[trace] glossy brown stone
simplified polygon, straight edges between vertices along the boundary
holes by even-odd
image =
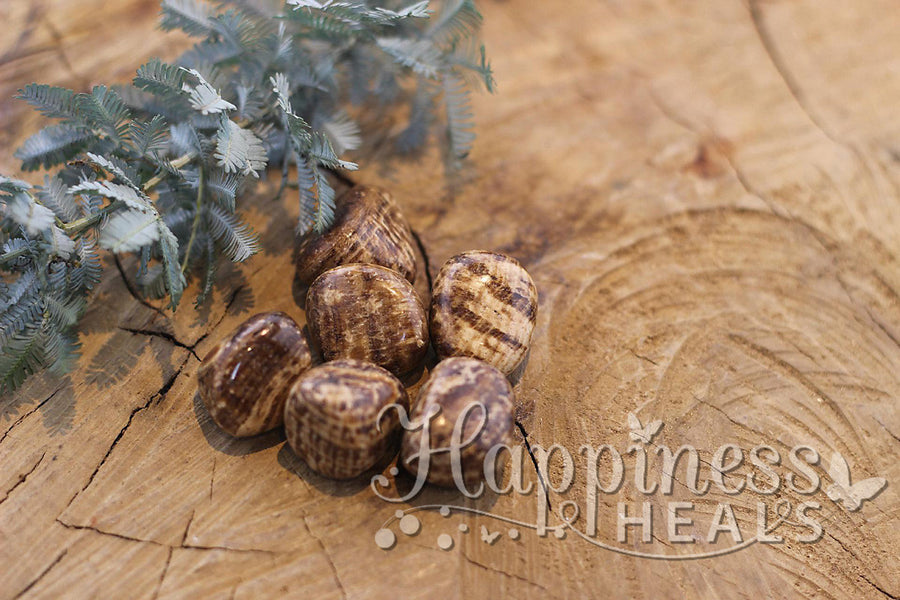
[[[284,407],[290,389],[296,378],[310,367],[311,355],[307,341],[295,321],[286,314],[279,312],[268,312],[255,315],[243,323],[229,336],[213,347],[203,360],[198,370],[198,389],[200,397],[213,420],[221,429],[236,437],[252,436],[275,428],[283,423]]]
[[[399,417],[396,409],[388,409],[381,417],[379,430],[378,423],[379,413],[387,406],[397,403],[407,412],[409,408],[408,397],[400,381],[387,371],[371,363],[350,359],[343,359],[320,365],[309,370],[294,383],[285,408],[285,426],[287,441],[296,454],[308,464],[311,469],[324,476],[337,479],[356,477],[399,448]]]
[[[439,357],[466,356],[480,359],[492,365],[507,375],[513,373],[527,354],[536,320],[538,298],[536,287],[530,275],[514,258],[498,253],[482,251],[471,251],[454,256],[443,265],[434,281],[431,305],[430,328],[432,342]]]
[[[389,269],[375,265],[354,264],[341,266],[325,272],[315,280],[308,290],[306,308],[311,337],[320,349],[326,361],[342,358],[353,358],[372,362],[399,376],[408,373],[420,365],[428,350],[428,331],[426,314],[418,295],[408,281]]]
[[[458,419],[467,409],[471,411],[465,419],[460,440],[474,439],[461,450],[459,468],[466,486],[471,488],[484,478],[484,457],[495,444],[507,444],[511,441],[514,424],[514,395],[511,385],[503,373],[480,360],[457,356],[440,362],[433,370],[430,378],[420,391],[411,414],[411,422],[421,421],[435,405],[441,411],[430,421],[428,446],[431,450],[450,447],[454,428]],[[455,486],[450,452],[430,455],[426,481],[441,486]],[[423,449],[423,429],[404,432],[400,457],[401,465],[416,476],[419,463],[416,457]],[[479,430],[482,413],[475,403],[480,403],[487,412],[483,427]]]
[[[396,204],[386,191],[374,187],[357,185],[336,199],[335,220],[333,226],[322,235],[309,234],[301,242],[296,257],[296,276],[304,285],[309,285],[324,271],[341,265],[354,263],[377,264],[396,271],[409,281],[414,283],[416,276],[416,263],[411,230]]]

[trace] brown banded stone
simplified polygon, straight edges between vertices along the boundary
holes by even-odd
[[[535,324],[538,300],[536,287],[530,275],[514,258],[498,253],[483,251],[471,251],[454,256],[443,265],[434,281],[431,305],[430,328],[432,342],[438,357],[467,356],[480,359],[492,365],[508,376],[515,371],[527,354]]]
[[[326,361],[342,358],[353,358],[372,362],[399,376],[408,373],[420,365],[428,350],[428,331],[426,313],[418,295],[409,282],[392,270],[377,265],[354,264],[341,266],[325,272],[316,279],[308,290],[306,308],[311,337],[321,351]]]
[[[377,264],[398,272],[411,283],[416,279],[416,262],[411,229],[390,194],[381,189],[369,186],[357,185],[341,195],[336,201],[335,219],[332,227],[321,235],[310,233],[301,242],[296,257],[296,276],[304,285],[309,285],[324,271],[341,265],[354,263]]]
[[[363,473],[389,454],[396,453],[399,443],[399,415],[395,409],[387,409],[379,420],[379,413],[387,406],[397,403],[407,412],[409,408],[408,397],[400,381],[386,370],[371,363],[350,359],[342,359],[320,365],[309,370],[295,382],[285,408],[285,428],[288,443],[297,455],[307,463],[312,470],[324,476],[337,479],[353,478]]]
[[[470,410],[463,424],[460,441],[473,440],[461,449],[459,467],[464,482],[470,489],[484,478],[484,457],[495,444],[510,444],[514,425],[514,393],[505,375],[495,368],[480,360],[464,357],[453,357],[440,362],[433,370],[430,378],[420,391],[411,414],[411,421],[419,422],[437,406],[441,410],[430,422],[427,443],[431,450],[450,447],[456,422],[466,410]],[[419,462],[417,456],[424,448],[424,429],[404,432],[400,457],[401,464],[414,475],[418,473]],[[426,481],[441,486],[455,486],[450,452],[441,452],[430,455]],[[482,419],[483,411],[475,404],[480,402],[487,414]],[[484,420],[481,430],[477,426]]]
[[[267,312],[250,317],[229,336],[213,347],[203,360],[198,370],[198,390],[201,399],[215,423],[226,432],[237,437],[246,437],[265,432],[283,424],[284,407],[292,383],[311,366],[311,355],[307,341],[295,321],[283,312]]]

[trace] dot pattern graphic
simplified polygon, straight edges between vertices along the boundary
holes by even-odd
[[[418,518],[411,514],[407,514],[400,519],[399,526],[401,531],[408,536],[416,535],[420,531],[421,524]]]
[[[397,534],[389,527],[392,521],[397,520],[400,532],[410,537],[418,535],[423,530],[423,524],[418,517],[410,513],[425,509],[438,509],[438,513],[444,518],[450,517],[454,510],[465,512],[466,508],[444,505],[430,505],[432,506],[413,507],[406,510],[398,509],[394,511],[394,519],[390,519],[376,532],[374,537],[376,545],[383,550],[389,550],[396,546],[398,541]],[[492,546],[502,538],[504,531],[492,531],[482,523],[480,541]],[[562,540],[566,538],[566,525],[546,528],[542,531],[535,526],[535,534],[542,537],[551,532],[556,539]],[[456,545],[452,533],[440,533],[436,539],[438,548],[445,551],[451,550]],[[521,539],[522,534],[520,528],[512,527],[505,531],[506,536],[513,541]],[[471,530],[470,525],[460,522],[455,529],[462,534],[469,534]],[[514,521],[509,524],[520,524]]]
[[[389,550],[396,544],[396,535],[389,529],[379,529],[375,535],[375,542],[378,547],[384,550]]]
[[[453,538],[448,534],[440,534],[437,539],[437,544],[440,549],[445,551],[449,551],[453,546]]]

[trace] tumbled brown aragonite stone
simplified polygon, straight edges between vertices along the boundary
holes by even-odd
[[[311,366],[311,354],[307,341],[295,321],[283,312],[266,312],[251,317],[226,338],[213,347],[203,360],[198,371],[198,390],[201,399],[215,423],[226,432],[237,437],[252,436],[280,426],[283,422],[284,408],[290,389],[296,378]]]
[[[399,416],[396,409],[387,409],[380,417],[380,431],[377,425],[380,411],[391,404],[399,404],[405,411],[409,410],[408,397],[400,381],[387,371],[371,363],[350,359],[343,359],[320,365],[309,370],[294,383],[285,408],[285,428],[288,443],[297,455],[307,463],[312,470],[326,477],[337,479],[354,478],[375,465],[389,454],[397,452],[399,439]]]
[[[454,357],[440,362],[433,370],[430,378],[420,391],[411,414],[411,421],[418,422],[437,404],[441,410],[431,421],[427,447],[432,450],[450,447],[454,428],[458,419],[471,404],[481,403],[487,412],[484,426],[478,431],[482,413],[477,406],[472,408],[465,420],[460,439],[464,441],[475,436],[473,441],[461,449],[459,468],[466,486],[471,488],[484,478],[484,458],[488,451],[497,444],[509,444],[514,426],[514,395],[511,385],[503,373],[480,360],[464,357]],[[455,486],[450,452],[441,452],[430,456],[426,481],[441,486]],[[414,457],[423,449],[423,429],[404,432],[400,457],[401,464],[415,476],[418,471],[418,459]]]
[[[320,275],[308,289],[306,309],[310,333],[326,361],[342,358],[351,358],[373,362],[398,376],[407,374],[421,364],[427,352],[429,339],[426,314],[418,295],[408,281],[390,269],[375,265],[354,264],[337,267]]]
[[[508,376],[516,369],[527,354],[535,324],[538,300],[536,287],[530,275],[514,258],[498,253],[483,251],[471,251],[454,256],[443,265],[434,281],[431,305],[430,330],[432,342],[438,357],[463,356],[478,358],[492,365]]]
[[[390,195],[384,190],[368,186],[358,185],[345,192],[336,200],[335,219],[332,227],[322,235],[310,234],[302,240],[298,249],[296,263],[296,279],[308,286],[323,272],[337,266],[354,263],[377,264],[396,271],[409,281],[414,283],[416,275],[416,263],[410,227]]]

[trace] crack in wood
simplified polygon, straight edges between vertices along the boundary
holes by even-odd
[[[46,398],[29,411],[20,416],[0,437],[0,443],[2,443],[13,429],[34,413],[40,409],[65,387],[65,384],[62,384]]]
[[[224,320],[227,316],[231,308],[236,301],[238,296],[245,287],[243,284],[235,288],[231,294],[220,317],[215,324],[208,328],[208,330],[198,338],[192,346],[194,349],[214,332]],[[195,353],[194,356],[201,360]]]
[[[855,559],[859,562],[859,557],[850,549],[838,538],[836,537],[828,531],[825,531],[825,534],[841,546],[844,551],[849,554]]]
[[[88,531],[101,535],[135,543],[147,544],[170,549],[196,550],[203,551],[217,551],[241,553],[262,554],[275,556],[280,553],[270,550],[216,545],[188,544],[183,541],[177,545],[166,544],[152,539],[135,537],[102,529],[95,526],[68,523],[57,517],[56,522],[69,530]]]
[[[710,402],[695,395],[692,395],[695,401],[716,411],[723,415],[727,420],[738,427],[761,436],[765,439],[767,436],[762,432],[737,421],[732,417],[722,408]]]
[[[0,499],[0,504],[6,501],[12,493],[14,491],[20,486],[24,484],[27,479],[38,467],[44,459],[46,452],[44,452],[30,469],[24,473],[19,475],[18,479],[14,485],[8,490],[2,499]]]
[[[242,548],[229,546],[190,544],[185,544],[172,547],[176,549],[210,551],[219,551],[239,553],[250,554],[261,554],[273,556],[281,554],[277,551],[251,548]]]
[[[525,444],[526,450],[530,457],[540,484],[544,492],[548,509],[552,510],[548,487],[544,478],[539,468],[528,438],[528,433],[522,424],[516,419],[515,424],[522,436]]]
[[[154,540],[135,537],[109,531],[103,530],[94,526],[84,525],[79,525],[65,522],[61,518],[57,517],[56,522],[66,528],[71,530],[86,531],[90,531],[102,535],[115,538],[126,541],[140,543],[149,544],[162,547],[170,547],[162,543]]]
[[[172,557],[174,553],[174,548],[169,548],[166,561],[158,583],[153,595],[153,599],[155,600],[158,598],[162,588],[164,580],[167,574],[171,561]]]
[[[134,328],[119,326],[118,329],[134,334],[161,338],[168,341],[174,345],[187,350],[199,361],[200,359],[195,350],[196,343],[192,345],[187,344],[177,339],[175,335],[167,332],[147,329]]]
[[[768,207],[772,214],[782,218],[786,217],[790,220],[795,219],[789,209],[773,201],[768,195],[757,189],[755,185],[751,182],[744,172],[738,165],[730,153],[726,152],[722,154],[738,182],[747,194],[760,200]]]
[[[651,531],[651,538],[655,540],[665,546],[671,549],[675,548],[669,543]]]
[[[871,580],[864,574],[860,574],[860,577],[879,592],[888,598],[892,600],[900,600],[900,596],[898,596],[889,592],[879,585]]]
[[[525,577],[488,566],[473,559],[460,549],[460,555],[467,563],[486,571],[504,576],[508,578],[513,579],[537,588],[541,590],[550,598],[557,598],[550,589],[536,582]]]
[[[150,395],[145,403],[134,408],[131,412],[126,423],[120,430],[111,444],[100,462],[91,474],[87,481],[80,492],[75,494],[66,507],[67,510],[74,500],[90,486],[101,469],[132,423],[135,416],[140,412],[150,407],[154,400],[158,398],[163,399],[175,382],[175,381],[182,372],[189,359],[187,356],[178,369],[163,385],[156,393]]]
[[[151,404],[155,396],[150,396],[144,404],[137,407],[132,410],[125,425],[120,430],[107,450],[100,462],[91,474],[81,491],[83,492],[91,485],[99,471],[105,463],[118,443],[124,435],[126,431],[130,426],[136,414],[148,408]]]
[[[185,547],[187,540],[188,534],[196,513],[196,510],[193,510],[189,518],[184,531],[181,542],[181,547]]]
[[[659,363],[643,355],[639,354],[634,350],[629,348],[629,352],[635,357],[639,359],[650,363],[655,366],[659,366]]]
[[[213,498],[213,494],[216,468],[217,464],[217,458],[214,454],[213,459],[213,464],[209,488],[209,501],[212,502]]]
[[[309,534],[318,544],[332,572],[333,578],[340,591],[342,598],[347,598],[348,596],[341,580],[335,564],[322,539],[312,531],[306,516],[304,515],[302,518],[303,525]]]
[[[655,91],[648,84],[647,91],[652,102],[663,115],[675,124],[693,134],[699,138],[707,137],[710,132],[705,132],[700,130],[693,124],[681,115],[672,110],[668,105],[660,99]]]
[[[243,284],[238,286],[232,291],[231,295],[225,305],[225,308],[216,323],[209,327],[207,331],[200,336],[189,348],[193,357],[202,362],[202,360],[196,352],[196,348],[214,332],[221,324],[225,319],[236,301],[240,293],[244,290],[245,286]],[[259,269],[253,272],[256,273]]]
[[[202,360],[196,352],[197,346],[207,338],[223,321],[245,286],[240,285],[234,289],[226,303],[224,311],[217,322],[213,325],[192,344],[181,341],[173,334],[168,332],[144,328],[134,328],[119,325],[118,329],[134,334],[156,337],[167,340],[174,345],[187,350],[198,361]],[[130,295],[142,305],[153,310],[168,320],[169,318],[164,311],[146,301],[133,286],[125,273],[118,256],[114,256],[114,261],[125,286]]]
[[[143,335],[161,338],[178,347],[188,350],[191,356],[199,361],[203,360],[196,352],[197,346],[207,338],[223,321],[245,286],[240,285],[234,289],[226,303],[224,311],[217,322],[213,325],[192,344],[181,341],[172,333],[153,329],[119,326],[118,329],[137,335]],[[125,273],[118,256],[114,256],[115,263],[126,288],[131,296],[142,305],[153,310],[167,319],[170,319],[162,310],[146,301],[133,286]]]
[[[747,0],[752,25],[763,48],[771,63],[782,80],[796,103],[814,126],[818,129],[832,142],[850,150],[856,154],[847,144],[836,137],[820,119],[813,114],[809,108],[805,93],[791,70],[784,59],[767,25],[757,0]]]
[[[875,421],[892,437],[898,442],[900,442],[900,436],[899,436],[889,429],[877,418],[875,418]]]
[[[766,205],[771,213],[782,218],[786,216],[792,220],[793,216],[788,209],[776,203],[764,193],[756,188],[736,162],[730,152],[721,152],[720,154],[731,169],[737,182],[747,194],[758,199]],[[715,143],[722,143],[725,141],[713,130],[702,131],[696,128],[692,123],[672,109],[660,99],[653,89],[649,87],[649,95],[653,103],[662,114],[672,122],[700,138],[709,138]]]
[[[24,588],[14,596],[16,600],[30,591],[35,586],[55,567],[59,564],[66,555],[68,551],[67,547],[33,580]]]

